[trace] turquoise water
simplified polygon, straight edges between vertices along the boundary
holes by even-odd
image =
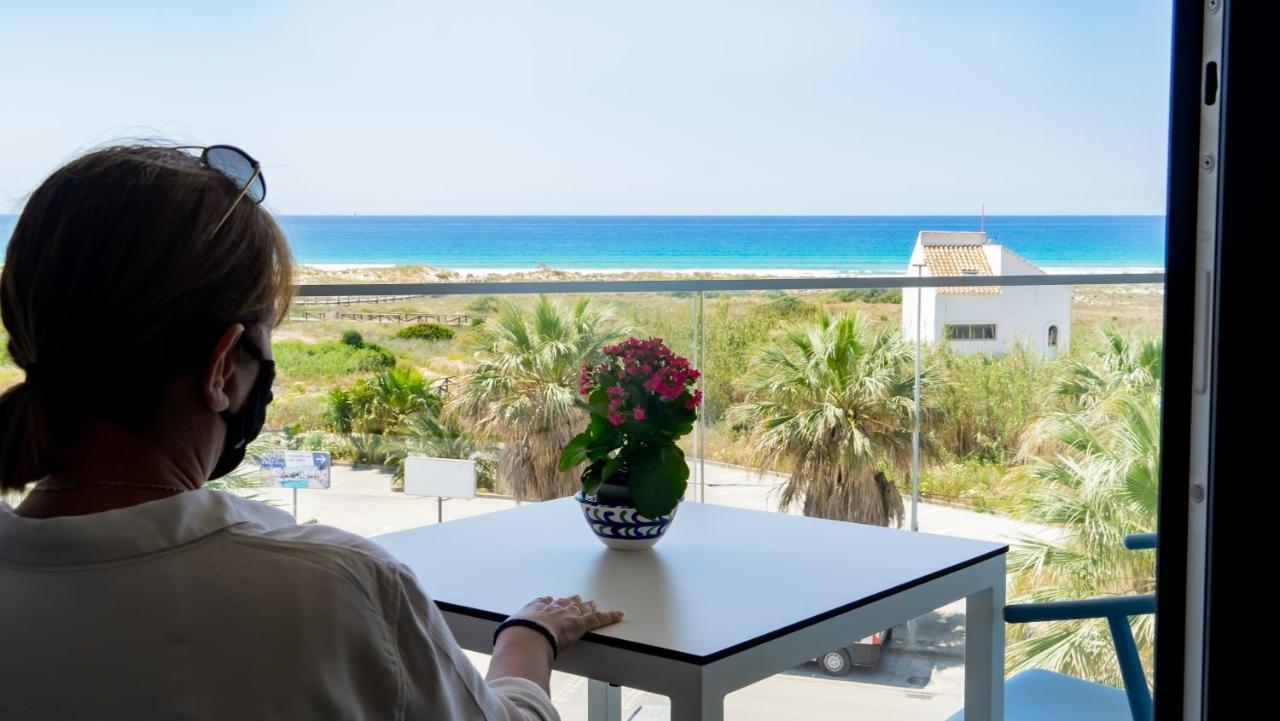
[[[903,273],[917,233],[922,230],[977,230],[981,221],[974,216],[279,216],[299,262],[318,265],[419,264],[462,269],[530,269],[540,264],[566,269],[798,271],[804,273]],[[1043,269],[1162,269],[1164,265],[1164,216],[987,216],[984,226],[992,240],[1006,245]],[[7,241],[16,217],[0,215],[0,236]]]

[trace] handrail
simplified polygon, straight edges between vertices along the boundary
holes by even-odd
[[[1123,540],[1123,546],[1129,550],[1151,550],[1156,548],[1157,544],[1157,534],[1153,533],[1145,533],[1143,534],[1134,534],[1126,535]]]
[[[1155,613],[1154,595],[1136,596],[1108,597],[1101,598],[1007,605],[1004,610],[1005,621],[1009,623],[1028,623],[1050,621],[1075,620],[1116,616],[1130,616]]]
[[[1007,605],[1004,610],[1004,619],[1010,623],[1021,623],[1098,618],[1106,618],[1111,633],[1132,718],[1136,721],[1149,721],[1152,717],[1152,699],[1141,664],[1141,660],[1129,622],[1129,616],[1155,613],[1155,595],[1150,594],[1138,596],[1112,597],[1065,601]]]
[[[693,292],[791,290],[812,290],[910,288],[940,288],[1025,286],[1164,284],[1165,272],[1147,273],[1057,274],[1001,276],[954,276],[942,277],[884,276],[773,278],[643,280],[503,281],[429,283],[393,283],[296,285],[297,296],[359,296],[405,294],[420,295],[545,294],[659,292]]]

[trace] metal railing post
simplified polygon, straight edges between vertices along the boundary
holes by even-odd
[[[697,311],[697,367],[700,371],[697,388],[702,394],[702,405],[697,414],[697,422],[698,432],[696,438],[698,444],[696,454],[698,469],[699,493],[701,502],[705,502],[706,483],[705,474],[706,444],[706,432],[705,419],[707,404],[707,396],[705,388],[706,351],[705,332],[705,316],[704,295],[703,291],[698,291],[696,295]]]
[[[922,302],[923,287],[916,287],[914,375],[913,392],[914,409],[913,414],[912,451],[912,489],[910,527],[913,532],[919,530],[918,517],[920,472],[921,374]],[[917,264],[917,277],[922,277],[923,264]]]
[[[699,413],[699,422],[695,423],[690,446],[692,460],[690,464],[692,485],[694,489],[694,500],[701,501],[699,490],[701,486],[701,474],[698,461],[699,451],[699,443],[702,433],[701,422],[701,413]],[[691,343],[689,353],[690,362],[698,369],[702,371],[702,367],[697,357],[697,351],[700,333],[700,316],[699,299],[700,293],[693,293],[691,297]]]

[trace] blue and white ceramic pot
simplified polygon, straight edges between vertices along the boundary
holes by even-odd
[[[599,501],[596,496],[586,496],[580,491],[575,497],[578,502],[588,525],[596,536],[609,548],[619,550],[641,550],[650,548],[664,535],[671,524],[679,507],[656,519],[651,519],[641,515],[635,508],[629,505],[615,505]]]

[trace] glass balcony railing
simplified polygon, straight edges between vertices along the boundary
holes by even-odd
[[[1153,529],[1162,311],[1163,275],[1155,274],[922,278],[906,277],[301,286],[292,312],[273,337],[278,376],[266,434],[250,449],[254,458],[285,450],[330,452],[331,488],[299,491],[262,486],[263,474],[250,464],[221,485],[296,511],[299,522],[314,521],[373,536],[571,494],[577,490],[577,473],[557,470],[560,449],[586,422],[575,403],[579,368],[607,345],[628,337],[659,337],[701,371],[703,406],[694,431],[680,441],[691,470],[686,501],[817,516],[1011,543],[1009,599],[1150,592],[1149,559],[1113,554],[1108,537]],[[964,604],[958,602],[867,639],[848,639],[825,656],[729,696],[726,709],[731,718],[845,718],[852,709],[904,718],[944,718],[963,703]],[[477,497],[442,502],[404,492],[405,458],[418,456],[471,461],[477,474]],[[586,681],[557,673],[552,693],[566,718],[586,718]],[[1071,509],[1088,509],[1121,484],[1132,498],[1088,522],[1110,524],[1107,534],[1079,527]],[[624,718],[661,718],[666,699],[636,691],[624,693]],[[1045,662],[1034,646],[1010,635],[1009,668]],[[1088,578],[1059,559],[1054,549],[1103,558]],[[1101,659],[1073,673],[1114,683],[1114,660]],[[0,384],[16,381],[21,371],[0,363]]]

